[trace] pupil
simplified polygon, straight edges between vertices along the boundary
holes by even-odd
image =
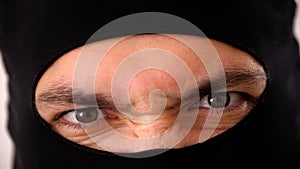
[[[230,101],[229,94],[227,93],[214,93],[213,95],[209,95],[208,102],[211,107],[216,108],[222,108],[227,107]]]
[[[86,123],[87,123],[97,120],[98,116],[98,110],[94,108],[86,108],[88,109],[84,109],[77,112],[77,110],[75,114],[76,114],[76,118],[79,122]]]

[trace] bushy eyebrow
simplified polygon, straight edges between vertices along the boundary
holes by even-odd
[[[241,69],[226,69],[224,73],[225,73],[226,83],[224,83],[224,74],[218,74],[215,76],[211,77],[211,79],[207,79],[199,85],[198,89],[191,90],[191,92],[184,97],[182,97],[186,100],[192,99],[193,97],[198,96],[203,97],[214,92],[218,90],[226,91],[228,91],[224,89],[232,89],[240,86],[255,90],[263,84],[262,82],[266,82],[267,78],[267,76],[264,71],[251,70]]]
[[[99,107],[103,107],[112,109],[116,109],[110,95],[104,93],[86,94],[83,92],[72,93],[73,91],[70,83],[64,83],[60,85],[56,82],[52,82],[52,85],[49,86],[46,91],[43,91],[37,94],[36,101],[41,104],[46,103],[54,106],[59,105],[65,106],[76,103],[77,104],[87,105],[91,104],[92,105],[96,103]],[[227,88],[233,88],[241,85],[246,86],[250,88],[254,88],[261,82],[266,80],[266,74],[262,71],[258,71],[252,70],[254,71],[243,69],[225,69],[226,83],[226,87],[222,82],[222,78],[221,74],[215,76],[210,79],[208,78],[200,83],[198,89],[192,89],[190,94],[192,98],[193,93],[197,92],[203,94],[209,94],[211,91],[211,84],[214,83],[214,90],[222,89]],[[178,98],[178,99],[180,103],[180,98]],[[92,99],[96,98],[96,100]]]
[[[264,71],[259,70],[255,69],[254,70],[242,69],[227,69],[226,71],[225,69],[226,82],[226,86],[218,86],[221,88],[225,88],[225,87],[229,88],[233,88],[239,86],[239,85],[243,85],[249,87],[257,87],[256,85],[262,82],[265,82],[267,78],[267,76]],[[217,84],[221,84],[223,83],[218,81],[222,79],[222,77],[217,76],[212,78],[211,82],[213,82]]]
[[[91,94],[84,94],[84,92],[80,92],[77,90],[78,92],[74,92],[71,86],[71,84],[67,83],[69,84],[63,84],[58,86],[56,85],[47,89],[46,91],[39,93],[37,98],[37,102],[45,103],[54,105],[58,105],[67,106],[74,103],[84,105],[91,105],[95,104],[95,101],[98,105],[102,105],[104,107],[111,108],[115,108],[112,101],[109,96],[102,93],[95,93],[95,95]]]

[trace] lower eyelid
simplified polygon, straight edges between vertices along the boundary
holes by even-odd
[[[254,104],[252,102],[245,100],[241,100],[240,102],[232,106],[228,107],[224,109],[224,114],[235,114],[235,112],[239,114],[238,115],[244,114],[248,114],[254,107]]]
[[[80,130],[84,130],[83,129],[81,125],[82,124],[76,123],[71,123],[63,119],[59,119],[59,120],[55,122],[54,126],[58,128],[64,130],[68,130],[69,132],[70,128],[72,130],[76,130],[76,131]]]
[[[78,132],[84,134],[85,134],[84,130],[86,129],[84,128],[91,128],[98,124],[99,119],[98,119],[95,121],[91,122],[88,124],[73,123],[66,120],[62,118],[58,120],[55,125],[60,128],[64,128],[65,130],[69,130],[66,132],[74,132],[74,130],[77,134]]]

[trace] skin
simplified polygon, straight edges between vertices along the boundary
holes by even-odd
[[[219,122],[216,116],[210,116],[210,121],[216,121],[216,129],[207,127],[203,128],[206,119],[210,111],[219,112],[221,108],[212,107],[207,100],[206,94],[203,98],[185,102],[180,99],[181,93],[174,77],[162,70],[156,69],[148,69],[140,72],[133,77],[128,88],[130,101],[133,107],[138,114],[139,120],[135,121],[124,114],[119,112],[114,106],[108,106],[98,105],[100,109],[107,115],[105,119],[114,130],[127,137],[134,138],[149,138],[161,135],[174,124],[179,112],[181,103],[187,107],[192,107],[195,100],[200,103],[200,107],[196,107],[198,113],[194,123],[191,129],[184,138],[174,146],[169,148],[181,148],[199,143],[199,137],[201,132],[212,131],[207,139],[217,136],[235,125],[243,119],[255,106],[255,102],[258,100],[266,86],[266,75],[261,65],[252,57],[247,53],[222,42],[210,39],[210,41],[219,55],[220,60],[223,65],[226,75],[228,86],[212,92],[229,92],[230,104],[225,109]],[[77,143],[96,149],[118,152],[135,152],[155,148],[166,148],[163,143],[155,145],[151,147],[140,148],[116,146],[114,148],[108,149],[97,144],[89,137],[79,124],[70,121],[74,114],[66,113],[74,111],[74,104],[66,101],[59,101],[55,100],[56,96],[65,95],[60,91],[56,92],[55,88],[62,86],[72,87],[73,77],[76,63],[82,49],[82,46],[65,54],[49,67],[39,81],[36,90],[36,107],[42,118],[51,125],[54,130],[61,135],[66,138]],[[95,92],[104,94],[111,101],[111,85],[114,74],[121,62],[134,52],[144,49],[155,48],[166,50],[171,52],[183,60],[190,69],[199,86],[205,85],[209,80],[208,72],[205,68],[204,64],[192,50],[180,41],[165,35],[154,34],[138,35],[130,37],[120,42],[116,45],[107,53],[102,61],[96,74],[95,85]],[[151,103],[149,97],[152,91],[158,89],[164,93],[167,99],[166,106],[163,112],[158,112],[151,108]],[[192,42],[196,40],[204,41],[205,39],[200,37],[180,35],[173,35],[176,37],[182,37]],[[87,49],[92,48],[98,45],[104,45],[112,41],[112,38],[107,40],[98,42],[86,46]],[[157,104],[162,102],[161,93],[157,93],[152,96],[156,102],[153,102],[152,108]],[[95,127],[94,135],[101,134],[100,127]],[[82,92],[87,90],[84,83],[79,87]],[[77,108],[82,109],[89,107],[88,105],[81,105]],[[151,116],[153,119],[148,122],[142,121]],[[117,88],[121,89],[125,87],[121,84],[117,84]],[[146,114],[147,110],[153,110]]]

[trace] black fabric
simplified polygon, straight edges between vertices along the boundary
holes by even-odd
[[[183,168],[219,167],[228,168],[256,168],[265,167],[288,168],[299,168],[298,160],[300,156],[300,108],[298,104],[300,97],[300,59],[298,45],[293,36],[293,18],[296,7],[293,0],[229,0],[189,2],[185,1],[174,1],[167,3],[151,1],[139,1],[135,2],[123,1],[62,1],[55,0],[31,1],[1,0],[0,26],[0,46],[7,72],[9,76],[9,90],[10,94],[9,107],[9,131],[16,147],[14,169],[51,169],[56,168],[69,169],[90,168]],[[57,135],[49,127],[38,115],[34,107],[33,97],[36,83],[47,65],[67,51],[84,43],[95,31],[114,19],[138,12],[162,12],[176,15],[189,21],[201,29],[208,37],[228,43],[248,52],[262,63],[268,75],[268,84],[263,96],[255,109],[240,123],[224,133],[204,143],[176,150],[170,150],[162,154],[152,157],[140,159],[121,157],[114,154],[77,145]]]

